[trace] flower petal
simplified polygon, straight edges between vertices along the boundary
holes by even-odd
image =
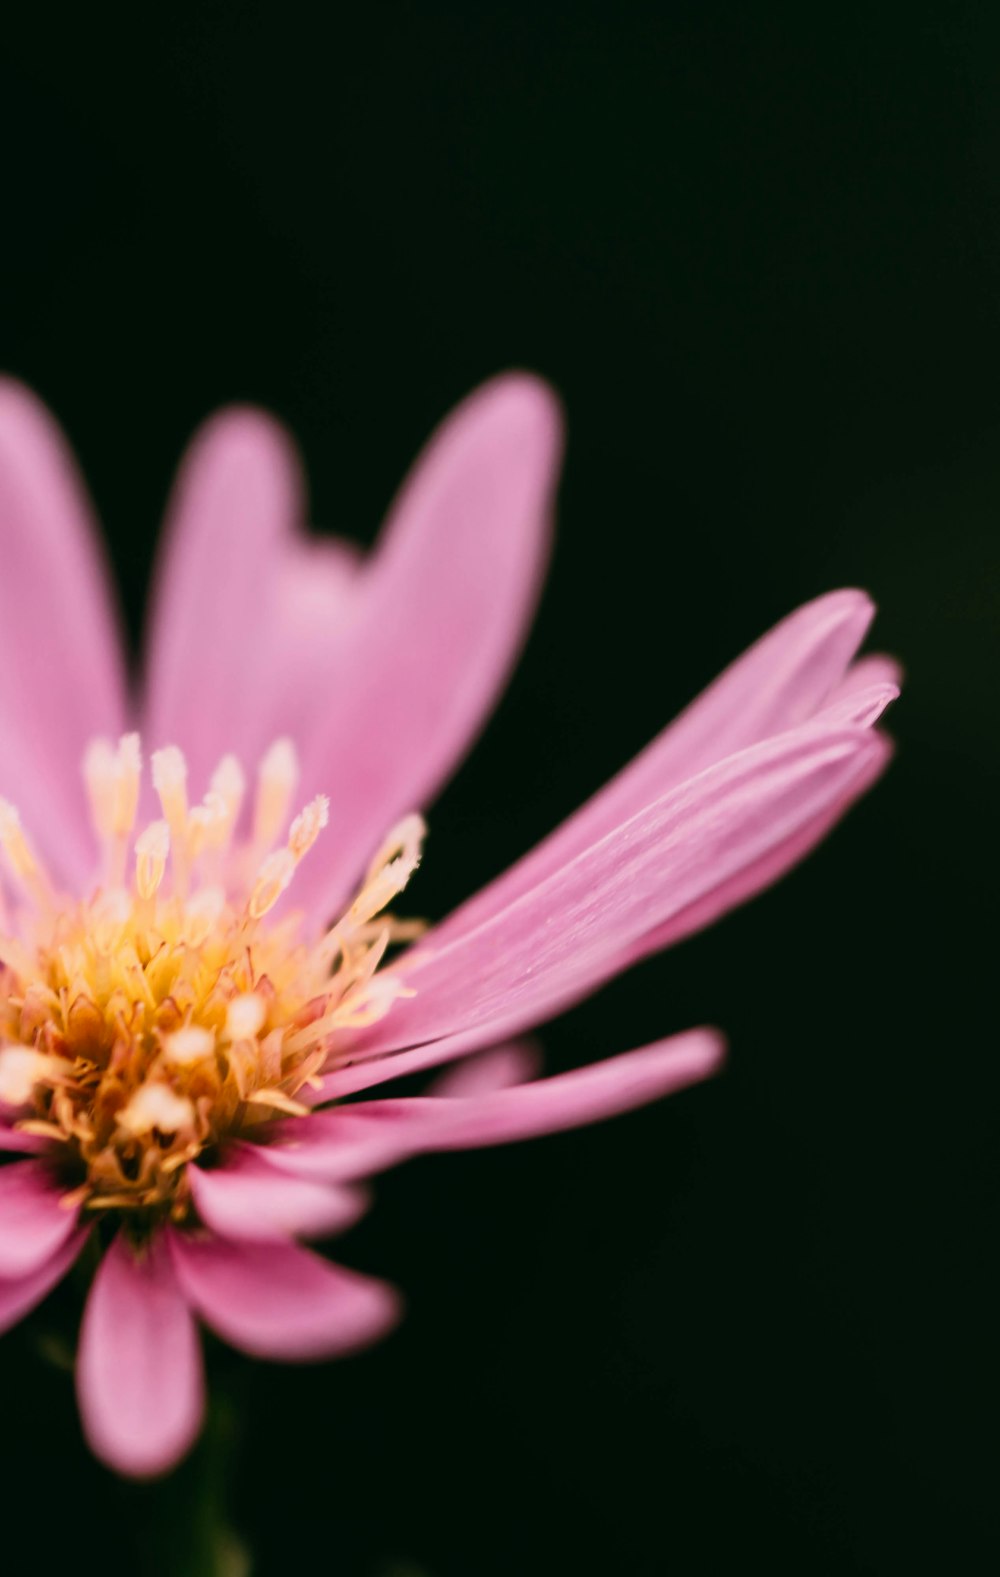
[[[17,1152],[24,1154],[39,1154],[50,1148],[51,1141],[40,1135],[26,1133],[15,1126],[12,1126],[0,1117],[0,1151]]]
[[[281,425],[262,412],[237,407],[217,414],[197,433],[181,466],[169,508],[163,551],[154,576],[155,596],[147,658],[143,729],[152,748],[174,742],[184,750],[198,791],[222,754],[229,750],[245,755],[243,732],[254,730],[255,677],[262,632],[273,623],[284,561],[303,511],[303,488],[297,452]]]
[[[341,1186],[323,1186],[294,1177],[268,1164],[265,1150],[258,1146],[233,1145],[222,1166],[208,1171],[192,1165],[188,1172],[193,1198],[201,1220],[221,1237],[247,1241],[278,1241],[297,1236],[322,1238],[347,1229],[364,1213],[369,1201],[363,1190]]]
[[[169,1243],[178,1278],[188,1299],[217,1334],[234,1346],[254,1356],[294,1361],[333,1357],[357,1350],[383,1337],[399,1319],[399,1297],[388,1285],[331,1263],[291,1243],[239,1244],[170,1230]]]
[[[64,1192],[55,1185],[48,1170],[36,1160],[25,1160],[0,1167],[0,1278],[15,1279],[30,1275],[50,1260],[72,1235],[76,1227],[78,1209],[65,1209],[62,1204]]]
[[[270,1167],[316,1184],[346,1184],[388,1169],[418,1153],[421,1144],[411,1123],[398,1121],[389,1102],[370,1102],[359,1116],[355,1106],[338,1106],[312,1113],[308,1119],[299,1118],[271,1124],[269,1143],[255,1147],[260,1158]]]
[[[538,1081],[476,1095],[440,1099],[421,1097],[358,1104],[354,1109],[359,1116],[378,1106],[390,1107],[394,1121],[410,1121],[424,1136],[423,1148],[437,1151],[494,1145],[531,1138],[596,1122],[631,1110],[679,1090],[718,1071],[724,1054],[724,1040],[717,1032],[701,1028],[597,1063]]]
[[[387,1018],[360,1034],[350,1053],[356,1064],[331,1073],[323,1082],[326,1099],[432,1065],[514,1033],[565,1007],[657,944],[668,922],[692,915],[700,925],[716,894],[726,894],[726,903],[742,900],[765,879],[771,880],[804,852],[801,839],[816,826],[825,829],[869,783],[888,753],[888,743],[870,731],[809,725],[731,757],[659,800],[472,932],[438,948],[433,930],[409,957],[405,979],[416,988],[414,996],[396,1002]],[[393,1051],[402,1053],[376,1065],[366,1059]],[[450,1047],[424,1045],[451,1036]]]
[[[128,1476],[147,1477],[166,1472],[188,1451],[199,1431],[204,1408],[204,1385],[200,1347],[195,1323],[181,1293],[162,1239],[156,1236],[140,1256],[120,1232],[106,1252],[91,1287],[83,1318],[77,1370],[77,1392],[85,1435],[92,1450],[109,1466]]]
[[[834,688],[829,698],[830,703],[837,702],[857,692],[879,685],[892,687],[898,692],[901,686],[903,675],[901,666],[897,660],[888,655],[876,653],[861,658],[850,666],[843,678]]]
[[[81,1229],[76,1232],[46,1261],[29,1275],[9,1280],[0,1280],[0,1334],[9,1329],[41,1302],[49,1292],[63,1277],[77,1258],[88,1236],[88,1229]]]
[[[478,1053],[448,1068],[435,1079],[426,1093],[436,1099],[480,1096],[512,1086],[522,1085],[537,1077],[541,1066],[541,1053],[537,1045],[530,1042],[515,1042]]]
[[[436,931],[438,940],[450,940],[487,920],[574,859],[577,855],[676,786],[724,758],[807,721],[835,688],[868,628],[875,609],[864,592],[848,589],[825,595],[795,610],[736,660],[635,759],[573,815],[515,865],[457,909]]]
[[[553,486],[561,448],[561,424],[553,395],[540,381],[524,375],[506,375],[486,385],[466,400],[435,435],[404,487],[365,574],[365,585],[338,651],[334,675],[322,675],[324,700],[303,765],[304,796],[321,791],[330,796],[330,820],[337,833],[325,861],[307,861],[296,880],[296,899],[321,919],[331,914],[389,827],[401,815],[424,804],[465,752],[506,679],[533,610],[547,557]]]
[[[0,380],[0,666],[0,792],[32,814],[32,834],[60,880],[83,880],[90,874],[94,851],[80,780],[81,761],[88,740],[97,733],[119,734],[125,725],[124,666],[117,617],[90,508],[68,447],[48,412],[28,390],[11,379]]]

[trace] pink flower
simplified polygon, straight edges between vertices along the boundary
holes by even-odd
[[[217,415],[194,440],[172,500],[141,687],[128,692],[117,625],[85,498],[64,444],[46,412],[17,384],[0,385],[0,658],[0,839],[6,863],[0,941],[0,1148],[17,1156],[0,1168],[0,1330],[20,1319],[57,1283],[95,1232],[105,1248],[84,1309],[77,1376],[85,1434],[96,1453],[119,1471],[142,1476],[168,1469],[196,1438],[204,1400],[197,1318],[248,1354],[299,1361],[346,1353],[385,1335],[399,1315],[394,1291],[298,1245],[346,1228],[366,1208],[365,1178],[418,1152],[501,1143],[607,1117],[701,1079],[720,1065],[721,1037],[701,1028],[565,1075],[533,1081],[531,1053],[517,1038],[641,958],[697,929],[777,878],[811,848],[884,768],[890,747],[872,725],[897,692],[895,666],[884,657],[854,658],[873,611],[863,593],[842,590],[799,609],[743,656],[620,775],[526,858],[427,934],[387,915],[420,860],[423,806],[460,758],[503,683],[529,619],[546,558],[561,425],[551,393],[533,378],[507,375],[479,390],[443,425],[402,492],[376,550],[365,559],[343,543],[308,539],[297,457],[278,425],[250,409]],[[420,1097],[341,1101],[386,1079],[468,1058]],[[255,793],[245,795],[245,771],[257,762]],[[155,748],[144,775],[139,734]],[[383,963],[390,942],[414,944]]]

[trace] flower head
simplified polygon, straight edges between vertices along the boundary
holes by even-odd
[[[275,423],[253,411],[223,413],[197,437],[174,494],[141,692],[128,699],[116,629],[81,489],[51,419],[19,385],[0,385],[0,514],[6,573],[0,581],[0,793],[0,1151],[0,1330],[36,1306],[95,1234],[105,1248],[84,1308],[77,1381],[85,1429],[95,1452],[122,1472],[143,1475],[167,1469],[196,1437],[204,1401],[196,1316],[247,1353],[291,1360],[342,1354],[385,1334],[399,1314],[395,1292],[299,1245],[346,1229],[366,1207],[365,1178],[418,1152],[506,1142],[605,1117],[701,1079],[720,1063],[720,1036],[700,1029],[559,1077],[534,1079],[534,1052],[517,1037],[639,959],[698,928],[778,877],[814,845],[884,767],[889,745],[873,726],[898,687],[887,658],[853,659],[872,612],[861,592],[837,592],[797,611],[753,647],[616,779],[515,867],[430,931],[393,913],[422,856],[422,807],[465,748],[503,680],[529,616],[545,556],[559,439],[558,411],[544,385],[513,375],[480,389],[444,426],[419,464],[370,560],[301,533],[302,492],[294,452]],[[423,1096],[379,1099],[383,1081],[456,1062]]]

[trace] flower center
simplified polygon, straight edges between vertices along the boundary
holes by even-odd
[[[203,803],[189,807],[185,758],[173,747],[154,753],[150,767],[163,814],[133,839],[142,767],[138,735],[126,735],[117,745],[94,741],[85,758],[84,775],[104,861],[103,881],[85,902],[60,898],[10,804],[0,800],[0,843],[16,894],[16,911],[0,914],[0,1098],[21,1130],[55,1141],[76,1201],[93,1210],[124,1209],[184,1217],[190,1207],[185,1165],[225,1138],[249,1134],[277,1115],[304,1115],[310,1107],[300,1098],[317,1085],[338,1032],[379,1019],[406,989],[398,976],[377,970],[391,941],[408,940],[417,929],[383,914],[418,865],[424,828],[419,816],[407,817],[389,834],[347,912],[317,940],[303,940],[300,915],[272,912],[327,821],[327,800],[317,797],[287,825],[298,771],[291,743],[279,740],[260,762],[255,800],[246,835],[239,835],[245,790],[243,771],[232,755],[220,762]]]

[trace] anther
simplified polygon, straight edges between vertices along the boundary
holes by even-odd
[[[137,811],[141,773],[141,755],[139,734],[131,733],[120,738],[115,760],[115,774],[112,834],[125,840],[131,832]]]
[[[259,919],[270,910],[290,884],[295,871],[296,861],[290,850],[286,848],[271,853],[261,864],[247,906],[249,915],[254,919]]]
[[[230,1039],[234,1041],[252,1040],[257,1036],[265,1021],[267,1009],[266,1004],[261,996],[251,993],[236,997],[229,1003],[227,1011],[226,1032]]]
[[[92,820],[101,842],[112,839],[115,829],[117,788],[117,754],[110,741],[104,738],[98,738],[91,741],[86,750],[83,761],[83,774],[90,804]]]
[[[221,759],[210,780],[210,796],[217,796],[225,808],[224,835],[222,841],[226,842],[232,834],[239,816],[245,792],[245,777],[238,759],[230,753]]]
[[[47,904],[51,899],[51,890],[47,875],[24,831],[16,808],[4,799],[0,799],[0,844],[12,873],[38,901]]]
[[[187,1098],[177,1095],[169,1086],[154,1082],[148,1082],[141,1085],[127,1105],[118,1115],[118,1124],[128,1132],[138,1137],[150,1133],[155,1129],[165,1134],[174,1134],[193,1126],[195,1113],[193,1105]]]
[[[187,765],[181,750],[175,746],[169,746],[152,753],[151,762],[153,784],[160,801],[166,821],[174,834],[185,826],[187,814]]]
[[[160,801],[164,817],[170,830],[172,861],[175,891],[182,896],[186,893],[188,872],[187,828],[188,816],[187,783],[187,766],[184,756],[177,746],[168,746],[152,754],[151,763],[153,784]]]
[[[329,801],[326,796],[320,795],[310,802],[294,820],[289,831],[288,848],[298,864],[315,842],[321,830],[328,824],[329,814]]]
[[[165,1037],[163,1046],[164,1054],[168,1061],[181,1066],[189,1066],[206,1060],[215,1053],[215,1037],[213,1033],[202,1026],[188,1025]]]
[[[281,738],[271,745],[259,764],[253,838],[255,848],[262,853],[271,846],[284,827],[299,775],[297,756],[294,746],[288,738]]]
[[[141,898],[145,900],[151,899],[157,892],[163,880],[170,843],[170,834],[167,822],[160,820],[152,823],[137,838],[135,846],[136,864],[136,885]]]
[[[29,1047],[13,1045],[0,1050],[0,1102],[13,1107],[22,1106],[30,1100],[37,1085],[42,1082],[49,1070],[52,1062],[51,1058]]]

